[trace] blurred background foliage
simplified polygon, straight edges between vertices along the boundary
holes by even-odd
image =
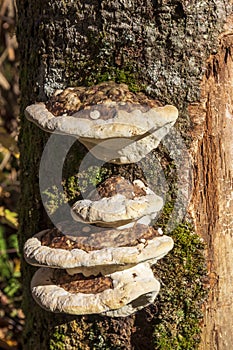
[[[18,52],[18,47],[15,30],[17,12],[14,0],[0,0],[0,350],[16,349],[20,349],[20,337],[23,325],[24,316],[20,308],[21,300],[20,257],[19,259],[17,236],[18,223],[17,210],[17,204],[20,190],[18,177],[19,167],[19,152],[17,146],[17,141],[19,125],[18,121],[19,109],[18,101],[19,97],[18,70],[19,63]]]

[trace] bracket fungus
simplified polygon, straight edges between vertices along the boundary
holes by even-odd
[[[146,216],[151,216],[153,219],[163,206],[163,199],[155,194],[149,187],[145,186],[141,180],[134,180],[132,183],[120,176],[113,176],[105,181],[99,190],[95,191],[95,194],[88,199],[79,200],[72,207],[71,213],[74,220],[87,223],[96,224],[102,226],[118,227]]]
[[[56,228],[42,231],[27,240],[24,247],[24,253],[26,261],[32,265],[47,266],[55,268],[72,269],[76,268],[76,272],[81,272],[87,275],[94,275],[105,272],[110,268],[123,269],[131,265],[150,260],[154,263],[168,253],[173,247],[173,240],[168,236],[159,234],[157,230],[149,226],[135,223],[133,227],[127,228],[120,230],[112,228],[105,229],[89,225],[83,225],[78,229],[75,224],[72,234],[68,234],[63,228],[63,233]],[[67,223],[62,223],[62,227],[66,227]]]
[[[123,84],[117,84],[113,82],[107,82],[90,87],[86,87],[68,88],[63,91],[56,92],[52,98],[46,103],[38,103],[28,106],[25,111],[27,118],[45,131],[75,136],[87,147],[94,156],[102,160],[115,163],[122,164],[137,162],[158,146],[160,142],[174,124],[178,116],[178,112],[175,106],[169,105],[162,107],[158,105],[157,101],[150,99],[142,93],[133,93],[129,91],[127,85]]]
[[[62,312],[70,314],[93,314],[97,313],[113,317],[127,316],[137,311],[153,302],[160,289],[160,284],[154,276],[149,264],[142,263],[122,271],[114,272],[104,276],[91,277],[86,277],[81,274],[76,274],[71,276],[61,270],[42,268],[38,269],[31,282],[32,294],[37,303],[43,308],[49,311],[58,312]]]
[[[153,302],[159,292],[160,284],[154,276],[151,267],[172,249],[174,244],[172,238],[149,226],[163,206],[163,199],[155,193],[139,179],[132,181],[127,180],[121,176],[111,176],[101,184],[84,199],[77,201],[70,210],[74,220],[58,223],[55,228],[41,231],[27,240],[24,246],[24,255],[27,262],[40,267],[32,278],[31,287],[33,297],[40,306],[49,311],[80,315],[96,313],[112,317],[122,317],[130,315]],[[75,136],[95,157],[108,162],[124,164],[137,162],[156,147],[174,124],[178,116],[177,108],[169,105],[162,107],[154,100],[141,93],[131,93],[126,84],[117,84],[113,82],[106,82],[90,87],[68,88],[62,91],[57,91],[47,103],[37,103],[27,107],[25,111],[27,118],[45,131]]]

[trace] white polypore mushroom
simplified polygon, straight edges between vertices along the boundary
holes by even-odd
[[[26,108],[25,113],[28,119],[46,131],[75,136],[98,158],[107,161],[121,164],[134,162],[138,161],[152,150],[157,147],[161,140],[169,131],[174,124],[178,116],[178,112],[175,106],[168,105],[163,107],[159,107],[154,100],[149,99],[144,95],[131,93],[126,85],[109,82],[89,88],[68,88],[54,97],[47,104],[41,103],[34,104]],[[114,91],[119,93],[114,95]]]
[[[43,308],[49,311],[80,315],[87,314],[103,314],[114,317],[130,315],[153,302],[160,289],[160,284],[155,278],[148,263],[142,263],[126,270],[115,272],[105,276],[95,277],[93,282],[93,277],[85,277],[79,274],[70,278],[63,272],[60,278],[60,271],[47,268],[40,268],[33,277],[31,284],[32,295],[36,302]]]
[[[168,253],[173,247],[173,241],[171,237],[163,235],[158,235],[157,231],[147,225],[136,224],[132,227],[123,230],[111,229],[106,230],[94,227],[91,227],[91,231],[85,236],[81,229],[73,234],[73,236],[64,234],[57,229],[43,230],[27,240],[24,246],[24,255],[27,262],[33,265],[67,269],[74,269],[69,273],[75,273],[82,272],[85,276],[100,273],[106,273],[111,270],[116,269],[123,269],[135,264],[145,261],[150,260],[154,263]]]
[[[113,134],[110,129],[110,134],[114,135],[105,138],[98,134],[92,137],[80,137],[80,142],[82,142],[95,157],[108,162],[119,164],[123,164],[134,163],[139,161],[154,149],[157,148],[160,142],[169,132],[172,126],[174,125],[178,115],[177,109],[174,106],[168,105],[164,107],[153,108],[146,113],[142,113],[139,109],[128,113],[120,110],[118,113],[119,118],[114,121],[119,123],[116,125],[121,129],[121,133],[116,131],[116,127],[114,123]],[[135,123],[139,120],[141,119],[141,125],[138,121],[138,128],[135,131]],[[101,132],[104,130],[102,123],[98,125]],[[146,120],[149,119],[151,123],[146,126]],[[143,128],[142,120],[145,123]],[[140,131],[140,128],[145,131],[144,132]],[[129,124],[129,120],[131,120],[131,124]],[[156,117],[153,120],[152,116]],[[109,127],[111,125],[105,125]],[[124,132],[125,128],[127,131]]]
[[[117,192],[111,196],[105,195],[104,197],[97,200],[87,199],[77,201],[73,206],[71,212],[72,217],[77,221],[105,226],[117,227],[149,215],[154,218],[161,209],[163,205],[163,199],[157,195],[140,180],[134,180],[131,187],[136,186],[144,192],[143,194],[136,194],[132,197],[127,196],[124,191]],[[111,181],[111,178],[107,180]]]
[[[99,226],[118,227],[100,232],[103,228],[92,225],[92,229],[85,236],[76,232],[75,237],[71,235],[56,236],[57,230],[52,230],[57,244],[47,242],[51,229],[40,232],[26,242],[24,248],[25,257],[29,264],[47,266],[60,269],[40,268],[32,279],[32,293],[35,300],[46,310],[76,314],[89,314],[98,313],[113,317],[130,315],[154,301],[160,286],[149,267],[165,255],[173,246],[173,241],[170,237],[156,235],[152,228],[138,222],[149,223],[163,206],[163,200],[137,179],[131,184],[124,183],[123,190],[118,186],[122,179],[112,177],[99,192],[100,198],[92,197],[78,201],[74,205],[71,211],[73,218],[79,222],[95,224]],[[122,164],[137,162],[157,146],[174,124],[178,115],[177,109],[173,106],[158,107],[156,101],[148,99],[145,95],[130,93],[126,85],[107,82],[89,88],[79,87],[57,92],[47,104],[39,103],[27,107],[25,113],[27,118],[46,131],[75,136],[98,158],[109,162]]]

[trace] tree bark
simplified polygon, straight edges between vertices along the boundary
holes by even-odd
[[[202,235],[207,243],[208,249],[207,258],[209,273],[209,297],[205,307],[202,341],[200,349],[230,349],[233,343],[232,324],[231,319],[233,314],[232,293],[232,258],[233,246],[232,237],[233,227],[232,223],[233,215],[232,187],[233,183],[233,145],[232,136],[233,126],[232,105],[233,67],[231,54],[233,45],[231,26],[233,18],[230,16],[225,26],[225,30],[220,36],[220,44],[218,53],[209,58],[205,75],[202,84],[202,106],[204,106],[204,121],[201,125],[202,131],[198,130],[198,134],[203,136],[197,143],[194,153],[196,168],[195,179],[196,181],[192,204],[197,232]]]
[[[230,313],[232,309],[231,299],[232,283],[231,263],[232,175],[232,160],[231,131],[232,127],[231,74],[231,1],[218,0],[214,1],[138,0],[118,1],[96,0],[58,1],[27,0],[18,2],[18,37],[21,55],[20,83],[21,87],[21,126],[20,141],[21,161],[20,244],[22,252],[24,241],[50,224],[41,201],[38,182],[39,162],[48,136],[26,120],[22,114],[26,106],[37,101],[46,101],[55,90],[69,86],[94,84],[107,80],[127,83],[132,90],[145,90],[147,94],[163,103],[175,104],[179,111],[178,129],[193,158],[194,189],[190,209],[197,231],[207,242],[207,260],[210,273],[209,299],[206,305],[201,349],[228,349],[232,342]],[[191,349],[198,348],[198,339],[191,344],[189,340],[195,333],[190,326],[183,299],[189,299],[180,286],[181,281],[186,280],[185,292],[192,294],[192,285],[197,285],[194,276],[188,280],[189,271],[178,277],[176,267],[184,272],[185,260],[178,249],[157,268],[166,275],[169,261],[174,284],[164,281],[171,294],[174,286],[172,301],[162,293],[159,303],[133,316],[119,319],[110,319],[93,316],[78,317],[48,313],[39,308],[32,299],[30,291],[30,281],[35,269],[29,266],[22,260],[22,269],[24,289],[24,311],[27,317],[23,341],[25,349]],[[164,315],[169,319],[169,313],[171,309],[171,323],[163,339],[163,327],[155,330]],[[219,38],[227,18],[229,23],[227,32]],[[166,152],[161,149],[159,157],[169,163]],[[194,252],[189,258],[198,264],[199,260]],[[200,244],[191,237],[194,247]],[[185,223],[181,232],[186,232],[188,227]]]

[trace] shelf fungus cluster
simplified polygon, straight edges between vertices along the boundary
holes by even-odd
[[[33,278],[31,284],[32,294],[37,303],[43,308],[49,311],[80,315],[85,314],[99,314],[114,317],[128,316],[153,302],[159,292],[160,284],[150,268],[173,248],[173,241],[169,236],[163,235],[162,230],[153,228],[151,222],[163,207],[163,199],[155,193],[138,178],[132,182],[119,175],[114,175],[103,182],[84,199],[77,201],[70,210],[73,220],[58,223],[55,228],[43,230],[26,241],[24,248],[25,259],[29,264],[40,266]],[[144,95],[131,93],[125,84],[118,84],[109,81],[89,88],[79,87],[58,91],[46,104],[40,103],[27,107],[25,113],[28,119],[46,131],[76,136],[96,157],[109,162],[122,164],[137,162],[157,146],[175,122],[178,114],[176,108],[172,106],[161,107]]]
[[[102,160],[118,164],[124,164],[137,162],[158,146],[161,140],[169,131],[174,124],[178,116],[178,111],[174,106],[168,105],[162,107],[154,100],[150,99],[141,93],[135,94],[129,91],[127,85],[123,84],[117,84],[113,82],[108,82],[87,88],[83,87],[72,88],[68,88],[63,91],[57,91],[48,103],[39,103],[28,106],[25,112],[28,119],[47,132],[55,132],[66,135],[72,135],[78,138],[81,143],[83,143],[94,156]]]

